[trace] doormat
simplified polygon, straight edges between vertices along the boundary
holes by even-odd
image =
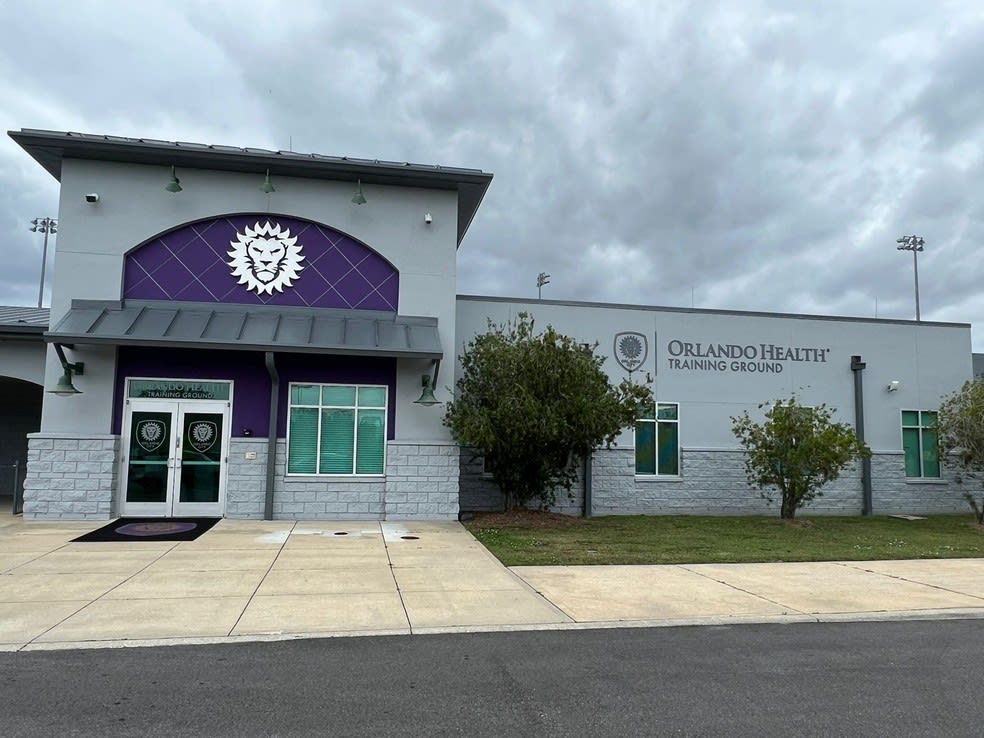
[[[77,538],[71,542],[111,542],[134,541],[193,541],[216,524],[220,518],[119,518],[111,523]]]

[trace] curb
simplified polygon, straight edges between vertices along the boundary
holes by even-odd
[[[575,631],[632,628],[710,627],[777,624],[790,625],[810,623],[850,623],[984,619],[984,608],[956,608],[946,609],[866,612],[764,616],[711,616],[705,617],[616,621],[566,622],[540,624],[504,625],[450,626],[408,629],[352,631],[283,633],[214,637],[178,637],[174,638],[92,641],[75,641],[16,644],[0,644],[0,652],[22,652],[138,648],[174,646],[262,643],[339,638],[398,636],[411,637],[432,635],[556,631]]]

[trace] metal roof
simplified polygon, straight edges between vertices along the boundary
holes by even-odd
[[[48,327],[49,317],[49,308],[35,308],[12,306],[0,306],[0,335],[21,334],[32,334],[40,336]]]
[[[435,318],[401,316],[390,312],[294,308],[246,305],[224,305],[143,301],[110,302],[78,300],[54,328],[43,335],[51,343],[154,346],[158,347],[264,351],[439,359],[443,356]]]
[[[361,178],[362,183],[458,191],[458,244],[462,240],[494,176],[479,170],[284,151],[103,135],[33,129],[15,130],[7,134],[60,182],[63,159],[69,158],[238,172],[262,173],[269,169],[272,176],[287,176],[355,182]]]

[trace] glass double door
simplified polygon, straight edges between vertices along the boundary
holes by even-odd
[[[152,517],[187,516],[216,517],[224,514],[228,418],[229,408],[227,402],[195,401],[128,400],[126,408],[124,430],[125,456],[123,462],[123,515]]]

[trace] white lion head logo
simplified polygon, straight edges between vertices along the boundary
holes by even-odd
[[[255,290],[258,295],[265,293],[272,296],[274,290],[283,292],[284,287],[291,287],[304,268],[300,263],[305,257],[301,255],[301,246],[296,244],[297,237],[291,237],[289,229],[282,230],[279,224],[273,225],[268,221],[262,226],[257,222],[253,228],[246,226],[243,233],[236,232],[237,240],[229,243],[233,250],[227,253],[231,260],[228,264],[232,269],[232,275],[239,278],[239,284],[245,284],[248,290]]]

